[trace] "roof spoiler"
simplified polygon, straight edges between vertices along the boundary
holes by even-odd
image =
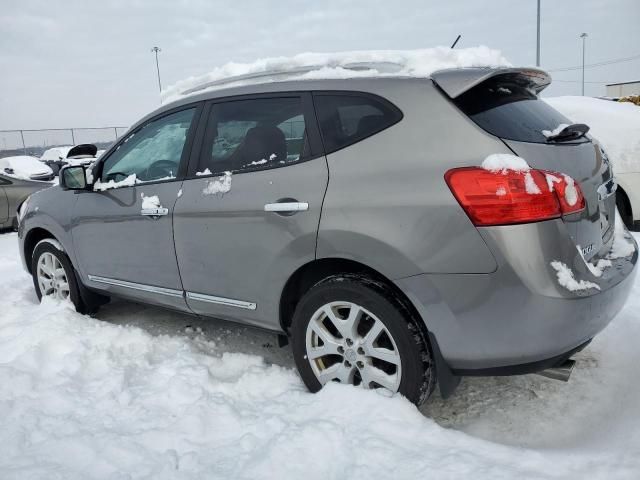
[[[467,91],[489,79],[497,76],[508,75],[520,77],[524,82],[538,94],[551,83],[551,76],[546,72],[536,68],[471,67],[469,68],[458,68],[442,70],[437,71],[431,74],[432,80],[453,100]]]

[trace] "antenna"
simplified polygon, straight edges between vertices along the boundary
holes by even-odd
[[[456,45],[460,39],[461,38],[461,34],[459,34],[453,43],[450,48],[453,49],[454,49]]]

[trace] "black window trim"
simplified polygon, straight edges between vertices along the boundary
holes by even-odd
[[[314,101],[314,109],[317,117],[317,107],[315,101],[316,97],[327,96],[348,96],[360,98],[368,98],[377,101],[385,106],[396,115],[395,120],[387,125],[373,131],[369,134],[358,139],[339,148],[331,150],[325,148],[325,141],[320,129],[319,129],[322,140],[325,156],[349,147],[369,138],[397,124],[403,120],[404,114],[400,108],[390,101],[379,95],[368,92],[353,90],[313,90],[312,94]],[[316,122],[319,128],[319,121],[316,116]]]
[[[132,135],[137,133],[149,124],[162,118],[185,110],[195,109],[183,149],[177,174],[174,178],[137,183],[134,185],[125,185],[108,189],[107,192],[111,190],[144,186],[165,183],[176,182],[184,180],[194,144],[194,139],[201,123],[204,101],[198,101],[192,103],[179,106],[169,110],[164,111],[128,131],[110,148],[101,157],[94,167],[94,178],[101,178],[104,164],[109,157]]]
[[[200,179],[223,175],[225,171],[214,171],[207,175],[196,175],[196,170],[202,159],[201,156],[209,154],[203,150],[211,130],[209,123],[211,110],[215,104],[230,103],[229,102],[259,99],[295,98],[301,99],[306,131],[309,143],[310,154],[306,157],[302,158],[297,161],[284,164],[267,164],[262,167],[258,166],[249,170],[232,170],[233,175],[249,174],[267,170],[290,167],[324,156],[323,149],[312,100],[311,93],[303,90],[299,91],[294,90],[229,96],[207,100],[202,116],[203,129],[198,138],[197,144],[191,156],[184,180]]]

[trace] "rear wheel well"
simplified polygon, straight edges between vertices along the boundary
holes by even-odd
[[[289,334],[294,311],[304,294],[317,283],[331,276],[342,274],[361,274],[385,286],[409,311],[411,316],[426,338],[428,334],[426,327],[417,310],[405,294],[390,280],[382,274],[368,266],[352,260],[335,258],[327,258],[313,261],[301,267],[289,278],[283,290],[280,301],[280,325],[285,332]]]
[[[55,239],[55,236],[48,231],[42,228],[34,228],[28,232],[25,238],[24,247],[24,251],[26,263],[29,273],[31,273],[31,260],[35,247],[40,241],[48,238]]]

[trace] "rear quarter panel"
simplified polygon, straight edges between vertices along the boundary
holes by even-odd
[[[322,213],[318,238],[318,258],[341,257],[359,261],[394,279],[424,273],[489,273],[497,268],[495,260],[481,237],[450,191],[444,179],[445,172],[454,167],[480,165],[486,156],[493,153],[510,153],[501,141],[486,134],[454,107],[429,80],[372,81],[361,87],[394,103],[403,113],[404,117],[400,122],[377,134],[327,156],[330,178]]]

